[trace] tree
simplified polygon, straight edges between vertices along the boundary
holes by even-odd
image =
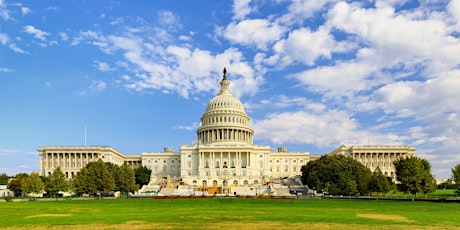
[[[95,196],[97,192],[105,192],[112,191],[115,187],[115,182],[112,174],[109,170],[107,165],[100,158],[98,161],[89,163],[83,168],[78,172],[75,178],[74,183],[76,193],[79,194],[87,193]]]
[[[7,187],[7,188],[15,193],[15,195],[19,195],[22,196],[23,194],[22,184],[22,180],[29,177],[29,175],[25,173],[19,173],[10,181]]]
[[[455,167],[451,169],[452,171],[452,176],[455,182],[456,190],[456,194],[460,195],[460,163],[455,166]]]
[[[436,189],[437,186],[436,181],[431,173],[431,167],[430,163],[426,160],[425,159],[421,159],[423,168],[425,170],[424,177],[422,180],[422,191],[424,194],[433,193]]]
[[[102,191],[106,192],[111,191],[115,188],[115,184],[113,176],[109,171],[105,163],[100,159],[99,160],[95,162],[91,162],[94,164],[89,165],[88,169],[90,174],[90,177],[95,184],[96,186],[97,191],[102,192]]]
[[[137,184],[141,187],[148,184],[150,180],[152,170],[151,170],[145,166],[138,167],[140,168],[135,169],[135,176],[136,184]]]
[[[73,182],[74,184],[75,189],[75,193],[79,195],[84,194],[82,193],[94,194],[97,192],[96,185],[90,181],[90,177],[88,168],[85,166],[77,173]]]
[[[380,193],[386,193],[391,190],[391,186],[386,176],[381,172],[380,168],[377,167],[375,171],[373,173],[369,183],[369,190],[372,192],[377,192],[377,196]]]
[[[400,183],[399,188],[402,192],[407,193],[407,192],[412,194],[412,200],[414,200],[414,196],[418,193],[422,192],[426,194],[435,190],[435,186],[433,186],[434,178],[430,172],[431,166],[428,161],[417,157],[409,157],[411,158],[400,159],[394,163],[396,170],[396,178]]]
[[[139,188],[136,184],[135,177],[135,173],[133,169],[125,163],[121,166],[120,167],[118,177],[115,179],[116,183],[117,189],[125,195],[130,192],[134,192]]]
[[[329,192],[327,193],[338,195],[352,195],[358,193],[367,194],[369,190],[369,181],[372,174],[370,170],[363,165],[351,158],[339,155],[330,156],[326,155],[315,161],[311,161],[302,167],[302,182],[314,188],[318,191]]]
[[[22,191],[23,193],[22,186],[22,179],[20,178],[15,178],[10,181],[7,187],[10,190],[15,194],[15,197],[18,194],[22,196]]]
[[[0,175],[0,185],[7,185],[8,183],[9,178],[7,174],[3,173],[1,174]]]
[[[45,188],[45,185],[37,172],[32,172],[28,178],[24,178],[22,181],[22,188],[24,193],[34,193],[39,194],[43,192]]]
[[[65,178],[65,174],[61,171],[60,167],[57,167],[53,172],[52,174],[48,176],[45,186],[45,190],[52,196],[56,196],[57,195],[59,191],[67,191],[68,189],[68,183]]]
[[[120,167],[119,166],[109,162],[106,162],[105,164],[110,174],[111,172],[112,177],[114,181],[114,189],[112,190],[120,190],[118,186],[119,184],[120,171]]]

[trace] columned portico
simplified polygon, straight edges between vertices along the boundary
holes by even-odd
[[[39,148],[39,174],[43,176],[50,176],[58,166],[66,176],[66,179],[70,179],[74,177],[78,171],[87,164],[101,159],[106,162],[111,162],[120,165],[124,163],[124,155],[109,147],[105,147],[93,146],[89,147],[83,146],[64,146],[60,147],[43,147]]]

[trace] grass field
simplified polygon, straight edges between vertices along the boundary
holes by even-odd
[[[278,200],[272,199],[240,198],[166,199],[157,200],[145,198],[146,199],[114,199],[92,200],[66,200],[42,202],[6,202],[0,203],[0,228],[13,229],[126,229],[218,229],[222,228],[233,229],[460,229],[460,203],[442,203],[420,202],[319,199]]]

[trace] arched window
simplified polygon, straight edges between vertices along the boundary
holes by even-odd
[[[218,182],[217,184],[217,180],[214,180],[213,182],[213,186],[217,186]]]
[[[246,180],[245,179],[243,183],[245,184],[243,185],[248,185],[248,181]]]
[[[234,180],[233,183],[233,185],[237,186],[238,185],[238,181],[236,180]]]
[[[192,183],[195,184],[198,182],[195,180],[193,180]]]
[[[258,180],[254,180],[254,184],[258,184],[259,183]]]
[[[216,168],[220,168],[220,162],[218,161],[216,161]]]
[[[202,181],[202,186],[207,186],[207,181],[205,180]]]

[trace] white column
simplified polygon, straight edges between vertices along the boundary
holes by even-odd
[[[48,169],[49,169],[49,162],[48,153],[45,152],[45,161],[46,159],[45,168]]]
[[[240,152],[236,152],[236,168],[241,168],[240,161]]]

